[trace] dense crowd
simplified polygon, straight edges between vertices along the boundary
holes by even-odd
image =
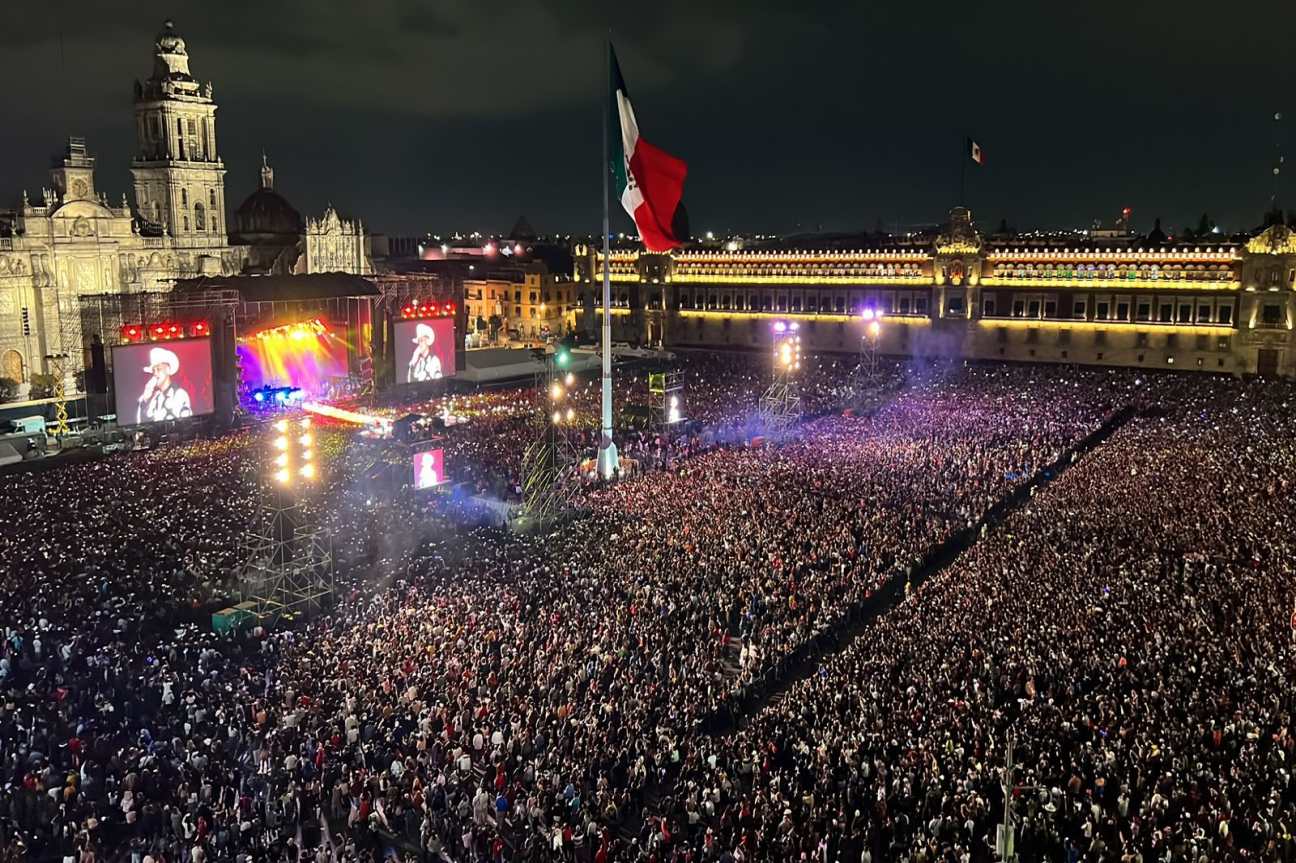
[[[587,490],[581,517],[541,536],[462,526],[453,504],[372,499],[341,431],[320,430],[331,483],[316,506],[340,560],[338,607],[298,626],[214,636],[194,609],[235,565],[256,496],[249,433],[10,478],[33,508],[0,527],[0,751],[9,786],[0,792],[0,818],[31,860],[566,859],[984,859],[1003,802],[996,771],[1007,730],[1017,734],[1019,850],[1035,859],[1112,859],[1257,852],[1286,828],[1286,705],[1277,699],[1290,660],[1268,642],[1290,592],[1291,565],[1265,526],[1291,509],[1292,430],[1279,405],[1284,389],[1041,367],[992,367],[919,374],[874,413],[809,419],[794,439],[774,446],[718,445],[609,487]],[[1128,404],[1144,405],[1160,384],[1180,396],[1168,417],[1141,417],[1070,470],[795,688],[732,734],[735,697],[884,586],[920,576],[927,556]],[[457,402],[470,423],[447,430],[448,448],[493,484],[534,408],[526,393],[502,391]],[[715,426],[741,427],[759,392],[759,379],[734,358],[691,363],[690,403]],[[841,398],[850,366],[826,364],[806,386],[809,414]],[[596,382],[572,397],[596,418]]]
[[[1169,416],[1139,418],[1008,519],[735,735],[710,741],[691,754],[678,797],[667,807],[680,824],[697,824],[680,845],[743,850],[748,859],[909,860],[990,860],[1005,804],[1001,785],[1008,738],[1014,738],[1016,849],[1023,860],[1291,860],[1296,799],[1292,770],[1293,653],[1287,625],[1295,572],[1291,532],[1274,529],[1295,516],[1296,439],[1288,388],[1197,382],[1181,391]]]

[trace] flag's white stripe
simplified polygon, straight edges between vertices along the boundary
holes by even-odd
[[[617,90],[616,95],[623,150],[624,167],[626,179],[626,185],[619,195],[623,207],[632,218],[644,199],[636,178],[631,168],[631,159],[635,151],[639,137],[637,123],[632,106],[624,91]]]
[[[622,90],[618,90],[616,94],[623,147],[624,156],[628,164],[634,153],[639,136],[636,119],[630,102]]]

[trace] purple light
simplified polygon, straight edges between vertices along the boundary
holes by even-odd
[[[773,325],[774,332],[778,333],[782,333],[786,331],[787,327],[786,323],[782,321],[776,321]]]
[[[870,308],[865,308],[861,313],[861,318],[865,321],[872,321],[875,316],[874,310]]]
[[[789,325],[789,329],[794,332],[799,330],[799,322],[793,322]]]

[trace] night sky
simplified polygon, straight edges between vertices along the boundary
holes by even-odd
[[[12,207],[24,186],[36,201],[50,159],[69,134],[85,135],[98,160],[97,182],[115,204],[130,187],[128,164],[134,148],[132,81],[150,74],[154,36],[169,16],[187,41],[193,73],[213,83],[230,210],[255,188],[261,149],[269,152],[279,190],[307,216],[330,203],[385,233],[507,230],[521,213],[541,232],[597,232],[600,214],[601,39],[610,23],[644,137],[690,163],[685,195],[694,231],[870,230],[935,222],[956,202],[964,136],[974,135],[988,155],[984,169],[969,165],[967,202],[983,228],[1081,227],[1131,206],[1142,231],[1159,215],[1169,229],[1195,223],[1205,210],[1229,232],[1257,225],[1272,191],[1276,141],[1289,153],[1281,203],[1296,208],[1296,2],[1203,3],[805,2],[658,0],[653,3],[371,0],[190,0],[109,2],[56,0],[10,4],[0,15],[5,84],[0,91],[0,207]],[[629,218],[614,212],[614,230],[630,228]]]

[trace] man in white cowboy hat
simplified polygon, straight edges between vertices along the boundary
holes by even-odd
[[[192,409],[189,395],[184,389],[173,382],[173,376],[179,371],[179,359],[174,352],[162,347],[150,348],[148,364],[143,370],[151,375],[138,400],[136,423],[166,421],[192,416]]]
[[[424,322],[416,325],[416,335],[412,342],[416,345],[408,365],[407,383],[420,382],[439,379],[443,376],[440,360],[432,351],[432,346],[435,339],[432,327]]]

